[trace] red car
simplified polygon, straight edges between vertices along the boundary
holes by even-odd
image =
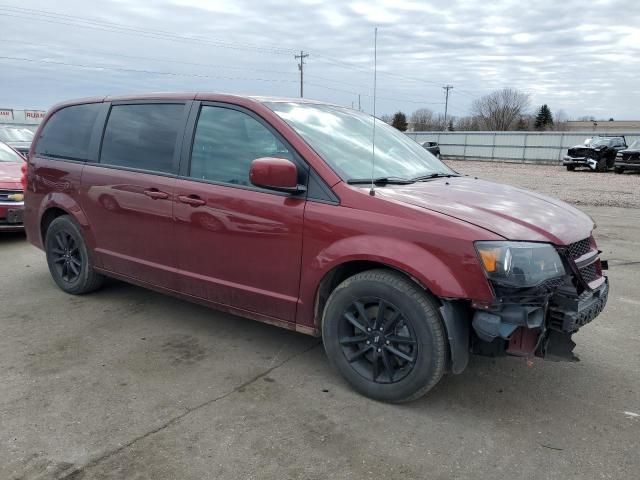
[[[25,158],[13,148],[0,141],[0,232],[13,231],[19,231],[23,230],[24,187],[21,180],[26,167]]]
[[[461,373],[472,354],[539,356],[574,359],[571,335],[598,315],[606,303],[609,287],[592,233],[594,224],[588,216],[561,201],[512,187],[457,174],[408,137],[363,112],[301,99],[254,98],[211,94],[161,94],[144,96],[110,97],[62,103],[51,110],[36,135],[28,163],[25,225],[29,241],[44,250],[53,279],[63,291],[77,295],[95,290],[109,276],[247,317],[323,338],[328,360],[356,390],[372,398],[394,402],[415,399],[433,387],[445,372]]]

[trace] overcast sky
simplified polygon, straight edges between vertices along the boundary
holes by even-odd
[[[363,109],[372,112],[373,74],[373,29],[378,25],[378,114],[427,107],[438,113],[444,111],[444,85],[452,84],[449,113],[459,116],[468,114],[474,98],[507,85],[531,94],[532,107],[547,103],[554,112],[562,109],[570,116],[594,115],[599,118],[640,119],[640,1],[550,0],[461,1],[345,0],[241,0],[227,1],[205,0],[93,0],[20,1],[0,0],[0,59],[1,64],[0,107],[45,109],[58,101],[76,97],[146,91],[210,91],[283,96],[299,95],[299,78],[294,52],[302,49],[309,54],[305,68],[305,96],[355,107],[360,93]]]

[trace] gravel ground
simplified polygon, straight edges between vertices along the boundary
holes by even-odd
[[[600,173],[583,170],[569,172],[564,167],[530,164],[487,162],[485,161],[447,160],[447,164],[456,171],[481,178],[509,184],[537,191],[563,200],[576,205],[601,206],[631,208],[640,208],[640,173],[628,172],[620,175],[612,172]]]

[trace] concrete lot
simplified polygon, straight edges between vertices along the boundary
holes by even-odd
[[[400,406],[379,404],[357,395],[329,368],[321,346],[316,339],[217,312],[115,281],[91,296],[71,297],[58,290],[50,279],[42,253],[26,243],[22,235],[0,235],[0,479],[284,479],[288,478],[571,479],[637,479],[640,471],[640,264],[640,209],[587,206],[586,210],[598,221],[597,238],[609,262],[612,293],[605,312],[576,336],[581,362],[572,364],[537,361],[529,368],[523,360],[476,358],[462,375],[445,377],[437,388],[418,402]],[[511,165],[490,175],[527,184],[549,167]],[[584,175],[556,170],[571,191],[580,190]],[[470,164],[455,167],[470,174],[486,173]],[[637,202],[640,176],[633,177]]]

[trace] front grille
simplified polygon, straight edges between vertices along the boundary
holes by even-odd
[[[591,242],[590,238],[587,238],[571,244],[567,247],[567,253],[570,259],[574,259],[578,258],[582,256],[591,251]]]
[[[586,283],[590,283],[599,278],[600,276],[598,272],[595,264],[591,264],[587,266],[580,269],[579,271],[583,279]]]
[[[0,190],[0,202],[8,202],[13,200],[9,200],[9,196],[16,194],[20,194],[24,193],[20,190]]]
[[[640,156],[636,154],[637,155],[623,155],[622,158],[623,162],[628,163],[640,163]]]

